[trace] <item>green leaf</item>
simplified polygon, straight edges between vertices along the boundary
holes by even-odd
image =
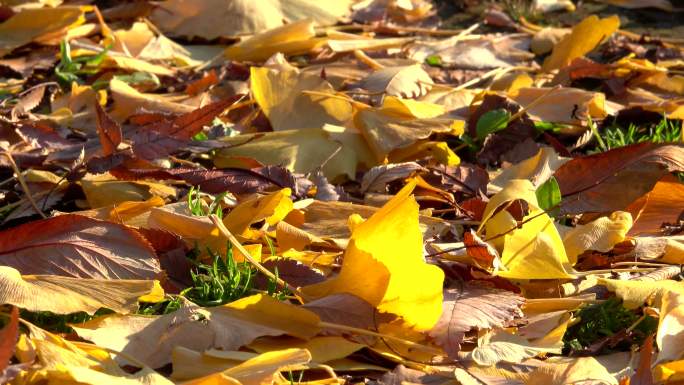
[[[501,109],[495,109],[487,112],[482,115],[477,122],[476,127],[477,136],[478,140],[484,140],[487,135],[505,129],[508,123],[508,120],[511,115],[507,110]]]
[[[552,177],[536,189],[535,193],[541,210],[549,210],[559,205],[561,201],[561,194],[558,182],[554,177]]]
[[[443,65],[441,57],[438,55],[430,55],[432,56],[428,56],[425,60],[426,64],[436,67],[440,67]]]

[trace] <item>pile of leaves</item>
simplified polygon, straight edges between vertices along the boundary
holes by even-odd
[[[682,122],[684,118],[684,47],[682,39],[641,35],[621,28],[621,17],[590,15],[570,24],[557,21],[580,10],[570,1],[478,3],[419,0],[325,1],[299,0],[36,1],[16,0],[0,4],[0,382],[15,384],[384,384],[672,384],[684,382],[684,204]],[[663,14],[681,11],[665,1],[609,1],[624,7],[654,7]],[[446,16],[473,15],[479,9],[475,24],[458,29],[445,23]]]

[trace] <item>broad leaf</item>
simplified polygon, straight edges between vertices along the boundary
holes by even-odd
[[[502,130],[506,128],[511,114],[507,111],[503,109],[496,109],[485,113],[477,120],[476,131],[478,140],[484,140],[488,135]]]

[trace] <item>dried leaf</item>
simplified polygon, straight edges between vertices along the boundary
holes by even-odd
[[[375,94],[384,93],[391,96],[401,97],[409,99],[413,98],[417,98],[424,95],[431,89],[433,82],[429,75],[419,65],[388,67],[376,70],[362,81],[362,87],[368,91]]]
[[[5,266],[0,266],[0,303],[11,304],[30,311],[48,311],[58,314],[68,314],[83,311],[92,314],[102,308],[110,309],[122,314],[133,312],[138,309],[138,298],[149,295],[163,298],[163,292],[156,281],[148,280],[99,280],[46,275],[27,275],[23,276],[15,269]]]
[[[1,376],[10,363],[15,351],[15,345],[19,336],[18,322],[19,314],[19,309],[13,306],[9,316],[9,320],[0,331],[0,374]]]
[[[83,216],[69,214],[32,222],[0,232],[0,263],[15,268],[23,274],[51,274],[69,277],[108,279],[146,279],[155,278],[160,271],[159,263],[153,250],[145,239],[138,233],[123,225],[91,219]]]
[[[122,140],[122,133],[121,128],[118,123],[113,120],[103,109],[98,103],[94,103],[97,119],[96,124],[101,145],[103,149],[103,153],[105,156],[113,154]]]
[[[520,308],[524,303],[524,298],[511,292],[481,286],[471,283],[467,283],[462,287],[446,289],[441,318],[429,333],[451,358],[457,358],[457,354],[461,349],[460,345],[466,333],[474,329],[482,330],[496,328],[504,328],[510,321],[523,316]]]

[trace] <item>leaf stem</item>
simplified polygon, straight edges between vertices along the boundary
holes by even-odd
[[[8,160],[15,174],[31,205],[34,209],[41,217],[45,219],[47,217],[38,206],[32,195],[30,190],[25,180],[22,175],[20,170],[14,160],[10,152],[6,151],[0,152],[0,154],[4,155]]]

